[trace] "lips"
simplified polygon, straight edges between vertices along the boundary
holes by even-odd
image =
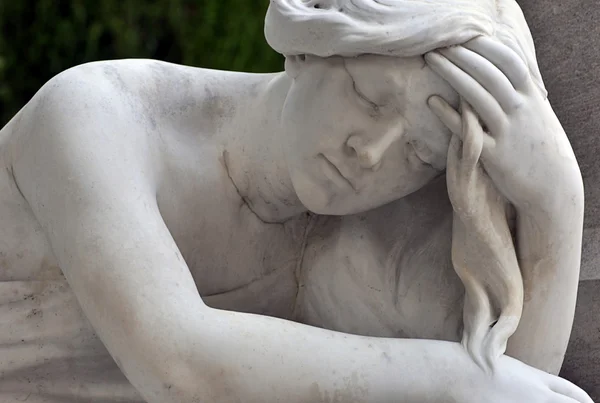
[[[343,173],[341,169],[329,158],[323,154],[319,154],[320,158],[324,163],[329,172],[336,177],[342,180],[343,184],[349,186],[355,191],[357,191],[355,185],[351,179]],[[339,181],[334,178],[329,178],[335,182]]]

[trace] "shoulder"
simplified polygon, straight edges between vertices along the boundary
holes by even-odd
[[[50,133],[54,126],[59,126],[58,132],[63,133],[69,132],[71,128],[77,131],[79,124],[85,121],[89,122],[102,115],[100,111],[107,113],[118,111],[126,104],[131,104],[134,88],[144,82],[144,74],[139,74],[134,78],[134,70],[147,70],[147,61],[104,61],[80,65],[69,69],[57,75],[44,84],[14,118],[8,123],[3,132],[12,136],[30,137],[43,126],[43,132]]]
[[[63,117],[72,118],[76,116],[70,111],[102,107],[115,110],[125,106],[142,108],[144,103],[152,102],[157,105],[173,102],[178,97],[194,92],[196,86],[207,76],[219,74],[208,70],[147,59],[125,59],[93,62],[76,66],[62,72],[51,79],[38,91],[24,109],[30,113],[36,113],[38,118],[43,113],[47,116],[56,113]]]
[[[143,101],[155,96],[178,81],[185,81],[185,77],[192,75],[190,68],[152,60],[138,59],[118,60],[94,62],[76,66],[59,74],[47,82],[32,99],[30,103],[31,107],[39,112],[51,111],[58,112],[95,108],[106,108],[114,110],[125,106],[134,107],[142,107]],[[72,112],[62,116],[73,117]]]
[[[93,62],[68,69],[49,80],[1,132],[5,139],[10,138],[14,149],[25,150],[25,145],[33,141],[85,141],[89,143],[101,134],[124,138],[127,134],[130,137],[137,132],[146,132],[156,124],[156,118],[171,100],[163,96],[167,89],[173,90],[174,82],[184,82],[188,76],[198,75],[196,69],[153,60],[138,59]]]
[[[102,179],[107,180],[109,166],[113,172],[114,181],[121,180],[127,172],[134,183],[148,183],[151,179],[151,171],[145,168],[152,165],[152,136],[148,136],[148,129],[152,127],[152,112],[142,104],[141,89],[150,86],[149,79],[154,61],[142,60],[125,60],[91,63],[75,67],[56,76],[47,82],[4,130],[8,139],[3,147],[7,160],[22,191],[30,203],[41,183],[49,183],[57,186],[64,181],[71,181],[79,177],[92,177],[97,173],[104,172]]]

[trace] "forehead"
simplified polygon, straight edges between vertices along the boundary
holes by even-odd
[[[369,86],[373,91],[392,92],[396,94],[403,94],[406,90],[409,84],[410,79],[413,74],[422,70],[426,64],[422,57],[403,58],[372,55],[364,55],[351,58],[345,58],[345,65],[348,72],[356,82],[359,85]]]
[[[357,73],[378,76],[381,78],[386,78],[391,75],[400,80],[413,72],[421,69],[427,65],[423,57],[414,57],[406,58],[375,55],[362,55],[360,56],[344,58],[346,66],[353,71]]]

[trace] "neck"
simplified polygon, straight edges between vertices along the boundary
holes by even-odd
[[[269,223],[283,222],[307,210],[300,202],[292,186],[280,141],[283,134],[281,127],[281,114],[290,84],[289,78],[283,73],[278,74],[256,75],[256,79],[243,78],[236,84],[237,111],[228,128],[225,141],[224,162],[231,179],[247,206],[263,221]]]

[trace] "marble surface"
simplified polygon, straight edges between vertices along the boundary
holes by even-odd
[[[270,45],[286,55],[285,72],[265,75],[212,71],[145,60],[108,61],[79,66],[52,79],[0,133],[0,321],[0,401],[188,403],[206,401],[370,402],[434,402],[451,399],[465,403],[496,402],[590,402],[583,389],[597,395],[597,271],[594,258],[595,166],[589,134],[595,126],[573,121],[597,95],[592,92],[552,92],[565,74],[590,87],[584,66],[562,73],[551,69],[571,61],[556,43],[570,50],[566,32],[553,32],[552,16],[586,15],[582,3],[526,9],[550,50],[538,45],[540,63],[554,105],[579,156],[588,198],[581,290],[563,374],[575,384],[556,378],[566,348],[574,308],[583,214],[581,177],[563,128],[546,100],[529,33],[513,0],[440,0],[434,13],[429,3],[413,2],[409,8],[387,0],[272,0],[265,28]],[[570,24],[575,39],[581,24]],[[471,39],[478,33],[497,37]]]
[[[581,168],[585,189],[585,217],[581,280],[600,279],[600,164],[598,158],[600,150],[600,27],[596,22],[600,17],[600,9],[595,0],[572,0],[557,2],[550,0],[518,0],[527,18],[536,46],[538,62],[550,95],[550,100],[568,135]]]
[[[600,220],[600,115],[600,26],[596,23],[600,18],[600,9],[595,0],[570,0],[558,2],[550,0],[519,0],[520,4],[528,20],[536,46],[538,61],[548,89],[551,94],[550,100],[570,139],[581,168],[585,189],[585,213],[581,281],[573,332],[562,373],[566,377],[578,383],[588,390],[595,401],[600,401],[600,301]]]

